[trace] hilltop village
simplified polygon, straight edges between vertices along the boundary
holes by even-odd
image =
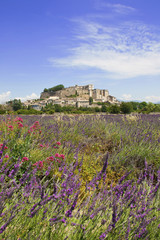
[[[102,103],[104,102],[112,104],[118,104],[119,106],[120,102],[113,96],[109,95],[109,91],[105,89],[99,90],[101,89],[94,89],[94,85],[90,84],[89,85],[81,86],[76,85],[71,87],[65,88],[64,87],[60,90],[54,90],[54,88],[48,89],[44,89],[40,96],[40,99],[34,100],[28,100],[23,104],[26,106],[30,106],[34,109],[36,110],[40,110],[48,104],[58,104],[62,106],[66,106],[85,107],[95,107],[99,106],[98,103]],[[60,86],[62,85],[57,85]]]

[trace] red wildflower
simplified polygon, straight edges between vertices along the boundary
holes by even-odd
[[[55,157],[61,157],[61,155],[57,153],[56,152]]]
[[[61,154],[60,156],[63,160],[65,158],[64,154]]]
[[[22,160],[22,162],[28,161],[30,159],[27,157],[23,157]]]

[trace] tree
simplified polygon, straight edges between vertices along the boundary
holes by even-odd
[[[89,97],[89,105],[92,105],[93,103],[93,98],[91,97]]]
[[[120,111],[121,109],[122,113],[127,114],[131,113],[133,111],[133,107],[131,103],[129,102],[122,102],[120,106]]]
[[[115,114],[121,113],[120,112],[120,108],[116,103],[115,105],[111,105],[110,108],[109,112]]]
[[[62,112],[62,108],[61,105],[57,104],[54,104],[55,112]]]
[[[147,104],[144,100],[143,102],[139,103],[139,109],[142,110],[146,111],[147,109]]]
[[[107,112],[108,109],[106,105],[102,105],[101,110],[103,112]]]
[[[130,102],[132,105],[132,107],[134,111],[137,111],[138,110],[139,102],[130,101],[132,102]]]
[[[22,109],[22,103],[20,99],[14,99],[12,102],[12,107],[14,111],[16,111],[20,109]]]
[[[57,85],[51,88],[46,89],[48,88],[46,88],[42,91],[45,92],[53,92],[61,90],[64,88],[64,85],[60,84],[61,85]]]
[[[147,111],[148,113],[153,112],[155,111],[156,107],[154,103],[150,102],[147,104]]]
[[[46,88],[42,91],[44,92],[48,92],[48,89]]]

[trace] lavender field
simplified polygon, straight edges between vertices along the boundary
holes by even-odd
[[[128,239],[160,239],[160,115],[64,115],[60,114],[49,116],[0,116],[0,239],[15,240],[25,239],[46,240],[50,239],[59,240],[94,240],[115,239],[119,240]]]

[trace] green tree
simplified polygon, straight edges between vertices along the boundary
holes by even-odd
[[[149,102],[146,107],[147,107],[147,113],[154,112],[156,108],[155,104],[151,102]]]
[[[108,110],[107,106],[106,105],[102,105],[101,110],[103,112],[107,112]]]
[[[42,91],[44,92],[48,92],[48,89],[46,88]]]
[[[57,104],[54,104],[55,112],[62,112],[62,108],[61,105]]]
[[[14,99],[12,102],[12,107],[14,111],[16,111],[20,109],[22,109],[22,103],[20,99]]]
[[[60,84],[61,85],[58,85],[48,89],[50,91],[48,92],[53,92],[61,90],[64,88],[64,85]]]
[[[109,112],[113,114],[117,114],[120,113],[120,107],[116,104],[112,105],[111,104],[109,111]]]
[[[92,105],[93,103],[93,98],[91,97],[89,97],[89,105]]]
[[[156,112],[160,112],[160,104],[155,104],[155,108],[154,111]]]
[[[134,111],[137,111],[138,110],[139,102],[130,101],[132,102],[130,102],[132,105],[132,107]]]
[[[127,114],[131,113],[133,111],[133,107],[131,103],[129,102],[122,102],[120,106],[120,111],[121,109],[122,113]]]
[[[147,103],[144,101],[138,104],[140,105],[138,106],[140,110],[146,111],[147,109]]]

